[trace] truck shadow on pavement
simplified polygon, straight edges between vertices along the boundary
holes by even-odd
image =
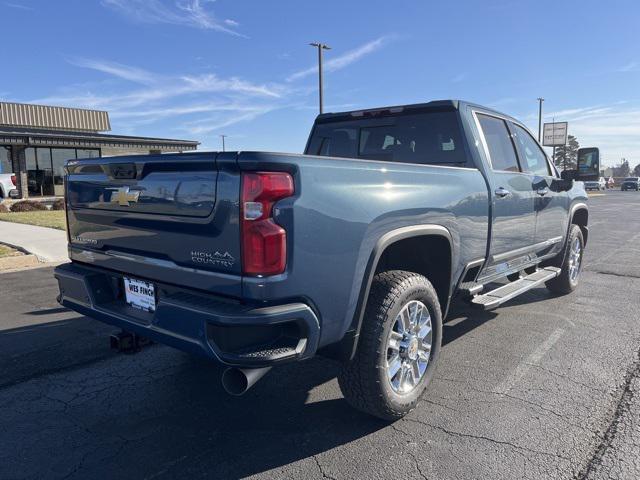
[[[450,311],[447,317],[444,321],[443,330],[443,346],[449,344],[468,333],[499,316],[500,308],[504,308],[513,307],[521,305],[531,305],[557,297],[545,288],[536,288],[517,297],[508,301],[504,305],[493,311],[485,311],[481,309],[473,307],[463,300],[454,301],[451,306]]]
[[[222,367],[163,346],[152,346],[135,355],[112,355],[108,349],[108,336],[102,324],[82,317],[0,332],[5,345],[15,342],[45,347],[48,352],[41,360],[53,359],[53,353],[70,364],[54,372],[47,372],[48,365],[42,364],[39,373],[35,358],[29,360],[33,374],[0,389],[0,402],[5,408],[0,414],[0,424],[7,426],[0,434],[0,444],[8,445],[7,458],[11,459],[0,471],[32,473],[34,477],[50,477],[51,469],[72,474],[68,478],[196,478],[239,478],[267,472],[265,476],[278,476],[273,470],[298,462],[311,462],[303,470],[318,468],[318,477],[323,476],[315,456],[335,449],[367,436],[381,435],[388,423],[365,415],[351,408],[341,396],[335,380],[339,370],[337,362],[319,358],[274,369],[243,397],[231,397],[223,391],[220,381]],[[495,318],[497,313],[485,312],[456,304],[444,325],[443,344],[448,344]],[[72,358],[78,356],[74,346],[81,341],[95,350],[89,363],[73,364]],[[10,365],[8,375],[19,372],[19,361]]]
[[[335,381],[339,366],[334,362],[320,358],[274,369],[243,397],[232,397],[224,392],[220,380],[223,367],[157,344],[132,355],[117,355],[109,351],[107,334],[99,323],[84,317],[73,318],[0,331],[0,346],[9,349],[11,344],[24,345],[20,350],[3,352],[15,360],[4,364],[0,380],[0,425],[0,444],[8,446],[0,470],[0,478],[31,476],[35,478],[76,478],[123,478],[172,477],[242,478],[303,460],[314,461],[312,457],[371,434],[387,426],[385,422],[369,417],[350,408],[334,386],[327,388],[323,384]],[[77,351],[80,344],[94,351]]]

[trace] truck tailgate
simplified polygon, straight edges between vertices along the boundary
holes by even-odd
[[[67,167],[67,212],[71,260],[93,264],[146,279],[178,284],[234,296],[240,294],[241,278],[238,198],[240,183],[234,155],[211,153],[190,153],[171,155],[145,155],[89,159],[70,162]]]

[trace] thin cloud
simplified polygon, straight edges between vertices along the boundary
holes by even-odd
[[[283,108],[291,95],[298,95],[296,89],[282,84],[259,84],[237,77],[225,78],[213,73],[199,74],[160,74],[138,67],[110,61],[82,58],[67,59],[70,64],[103,73],[106,78],[97,83],[69,86],[56,95],[30,101],[41,104],[57,104],[87,108],[108,110],[116,128],[127,131],[134,131],[138,128],[169,118],[179,119],[180,130],[196,135],[204,135],[224,127],[251,120],[278,108]],[[129,82],[136,84],[132,88]]]
[[[254,107],[244,112],[229,116],[223,119],[216,117],[205,118],[189,124],[186,124],[183,129],[192,135],[205,135],[238,123],[251,121],[274,110],[279,107],[273,106],[262,106],[260,107]]]
[[[631,61],[618,69],[618,72],[631,72],[640,71],[640,63],[639,63],[635,61]]]
[[[339,70],[378,50],[387,44],[394,37],[388,36],[384,36],[367,43],[347,52],[343,55],[331,58],[323,64],[324,70],[330,72]],[[318,73],[318,67],[314,66],[294,73],[285,78],[287,82],[292,82]]]
[[[28,11],[35,11],[35,8],[26,5],[14,3],[6,2],[5,1],[4,5],[10,8]]]
[[[256,84],[237,77],[222,78],[212,73],[196,75],[188,75],[168,76],[152,72],[138,67],[105,60],[81,58],[72,58],[67,60],[71,65],[98,71],[117,78],[152,87],[154,87],[140,92],[135,92],[143,101],[157,99],[163,96],[174,96],[195,93],[232,92],[255,96],[261,96],[278,98],[282,95],[283,87],[276,85]]]
[[[550,121],[554,116],[556,121],[567,121],[570,135],[575,135],[582,147],[599,147],[604,165],[613,165],[619,162],[621,158],[631,159],[630,161],[632,168],[640,161],[640,136],[636,133],[640,131],[640,108],[632,106],[626,107],[621,107],[622,103],[618,102],[610,105],[598,105],[582,108],[568,109],[545,113],[545,121]]]
[[[137,83],[149,85],[155,83],[154,75],[143,69],[119,63],[96,59],[78,58],[69,58],[67,63],[83,68],[91,69],[111,75],[119,78]]]
[[[198,103],[196,104],[171,107],[167,107],[144,110],[139,109],[127,111],[117,111],[109,115],[113,118],[126,118],[147,117],[155,119],[199,113],[224,112],[243,112],[254,111],[256,108],[250,105],[245,105],[234,103],[208,103],[202,104]]]
[[[203,6],[207,3],[212,3],[212,0],[178,0],[174,1],[162,0],[102,0],[102,5],[115,11],[132,20],[143,23],[162,23],[216,31],[240,37],[247,38],[247,36],[232,29],[239,25],[231,19],[231,23],[217,19],[212,12]]]
[[[273,97],[277,98],[281,96],[280,88],[273,86],[254,84],[236,77],[232,77],[228,79],[222,79],[214,74],[205,74],[197,76],[182,76],[181,79],[190,90],[195,91],[211,92],[220,91],[228,91],[244,93],[253,95]]]

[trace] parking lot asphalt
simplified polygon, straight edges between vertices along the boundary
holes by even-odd
[[[457,303],[444,326],[444,346],[436,376],[417,410],[392,425],[353,411],[342,398],[335,377],[338,365],[322,358],[274,369],[243,397],[228,397],[220,388],[220,367],[157,344],[131,356],[109,351],[108,335],[114,329],[61,308],[55,302],[57,288],[50,268],[0,274],[0,479],[64,478],[329,478],[426,478],[449,479],[472,478],[640,478],[640,193],[615,191],[590,199],[590,234],[580,286],[571,296],[557,297],[540,287],[487,314]]]

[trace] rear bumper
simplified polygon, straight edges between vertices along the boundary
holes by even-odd
[[[151,313],[138,310],[125,303],[122,288],[122,275],[116,272],[72,263],[57,266],[54,274],[59,283],[60,293],[58,300],[62,305],[85,315],[153,340],[191,353],[203,355],[229,365],[241,367],[259,367],[308,358],[314,355],[317,349],[320,330],[318,319],[311,308],[303,303],[293,303],[282,305],[262,307],[249,306],[194,291],[155,282],[157,302],[155,312]]]

